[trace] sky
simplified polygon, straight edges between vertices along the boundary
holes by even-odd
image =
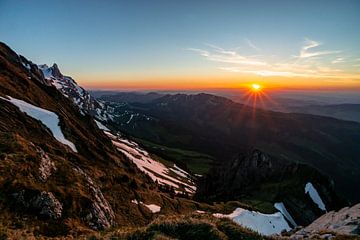
[[[360,1],[303,0],[283,1],[256,0],[248,1],[200,1],[145,0],[113,1],[109,0],[97,1],[74,1],[0,0],[0,40],[35,63],[57,63],[63,74],[71,76],[81,85],[90,89],[187,89],[240,88],[255,82],[267,88],[328,89],[360,89]]]

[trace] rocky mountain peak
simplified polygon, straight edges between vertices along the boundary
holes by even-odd
[[[45,64],[38,65],[38,67],[42,72],[44,79],[50,82],[50,84],[57,88],[63,95],[71,100],[80,109],[82,114],[89,114],[102,121],[108,121],[112,119],[112,116],[108,112],[107,106],[93,98],[87,91],[78,85],[74,79],[68,76],[64,76],[61,72],[57,64],[55,63],[50,67]]]
[[[51,68],[52,72],[52,75],[56,78],[62,78],[64,77],[61,73],[59,69],[57,64],[55,62]]]

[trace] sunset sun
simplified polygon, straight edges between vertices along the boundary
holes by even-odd
[[[262,86],[258,84],[255,84],[255,83],[251,85],[251,90],[254,91],[258,91],[262,89]]]

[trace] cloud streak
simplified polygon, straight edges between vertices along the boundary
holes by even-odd
[[[328,55],[338,53],[342,51],[322,50],[316,50],[324,44],[314,40],[306,39],[303,46],[298,50],[300,55],[293,57],[289,56],[286,60],[278,61],[274,60],[272,56],[266,58],[266,56],[252,56],[241,54],[236,50],[232,49],[225,49],[221,47],[210,44],[205,44],[205,49],[193,48],[189,48],[186,50],[194,52],[201,56],[206,60],[218,63],[222,65],[217,67],[218,69],[229,72],[243,74],[251,74],[264,77],[273,77],[277,76],[282,77],[298,77],[321,78],[360,78],[360,72],[350,72],[333,67],[338,63],[344,62],[344,58],[338,55],[331,60]],[[248,43],[248,47],[252,49],[257,46],[251,46],[250,41]]]
[[[305,58],[309,58],[316,57],[324,55],[333,54],[339,53],[341,51],[328,51],[330,50],[322,51],[311,51],[318,47],[322,45],[322,43],[313,40],[307,39],[305,41],[305,46],[302,47],[300,53],[298,57],[301,59]]]
[[[208,60],[216,62],[225,63],[236,64],[247,65],[251,65],[264,66],[268,64],[265,62],[251,57],[238,54],[236,51],[230,50],[226,50],[217,46],[209,44],[206,45],[209,47],[209,50],[206,50],[194,48],[187,48],[187,50],[195,52],[202,56]]]
[[[249,47],[257,51],[261,51],[261,49],[256,46],[251,40],[247,39],[245,39],[246,42]]]
[[[340,57],[336,58],[336,59],[332,61],[332,64],[342,63],[345,62],[345,59],[341,57]]]

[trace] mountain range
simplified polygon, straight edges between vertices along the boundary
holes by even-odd
[[[237,103],[225,98],[207,94],[188,95],[184,94],[175,95],[166,95],[146,103],[130,102],[118,104],[118,102],[108,102],[114,109],[114,118],[117,128],[136,137],[158,145],[198,152],[200,154],[209,155],[208,159],[215,158],[212,162],[207,161],[208,169],[214,164],[222,165],[228,162],[245,149],[252,148],[257,148],[277,158],[297,163],[303,163],[313,167],[325,175],[334,180],[335,188],[350,201],[357,202],[360,196],[354,192],[352,186],[348,185],[349,182],[359,184],[360,174],[358,157],[360,149],[359,143],[360,137],[360,123],[352,122],[321,116],[296,113],[285,113],[253,108],[249,106]],[[207,162],[203,157],[201,163]],[[191,163],[187,163],[188,167],[191,168]],[[118,116],[117,112],[122,112]]]
[[[0,230],[0,237],[6,239],[53,237],[123,239],[237,239],[242,236],[251,239],[267,239],[265,235],[280,234],[295,228],[299,225],[308,225],[327,211],[336,210],[359,201],[359,194],[353,190],[359,183],[359,123],[305,114],[282,113],[252,108],[221,97],[207,94],[189,95],[185,94],[161,95],[150,93],[145,96],[97,99],[76,83],[74,79],[63,75],[57,65],[38,65],[19,55],[4,44],[0,43]],[[340,234],[357,234],[356,220],[350,220],[349,230]]]

